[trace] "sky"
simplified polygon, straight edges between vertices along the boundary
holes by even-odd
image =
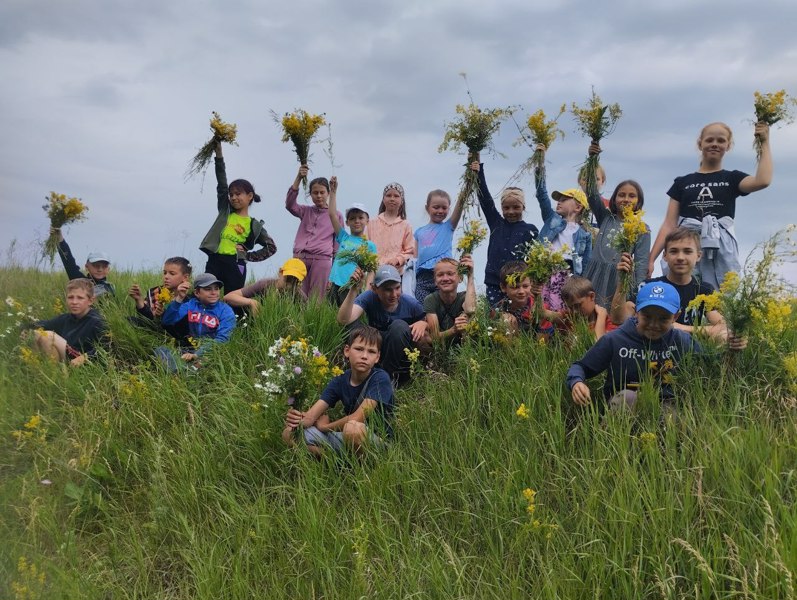
[[[638,179],[646,194],[646,220],[656,234],[668,202],[666,193],[674,178],[698,169],[696,138],[703,124],[720,120],[734,128],[735,148],[725,157],[724,168],[754,172],[752,92],[797,91],[797,39],[793,34],[797,5],[791,0],[765,0],[754,4],[735,0],[595,1],[556,0],[351,2],[161,1],[117,2],[6,0],[0,6],[0,118],[5,139],[0,149],[0,261],[32,264],[49,226],[41,206],[51,190],[82,198],[89,207],[88,219],[64,231],[80,264],[91,249],[110,253],[115,269],[158,269],[166,256],[185,255],[202,271],[206,260],[197,247],[216,216],[214,174],[184,181],[187,164],[209,135],[208,122],[212,110],[239,126],[238,147],[225,146],[228,177],[249,179],[263,199],[249,214],[263,220],[278,246],[277,256],[249,267],[253,277],[271,276],[291,254],[298,221],[284,209],[284,197],[299,165],[270,115],[300,108],[325,115],[332,126],[334,168],[320,145],[312,147],[312,176],[338,175],[340,208],[357,201],[377,211],[384,185],[396,180],[405,186],[409,221],[416,227],[429,221],[423,209],[427,192],[440,187],[456,195],[465,157],[437,150],[456,104],[468,102],[463,71],[476,103],[484,107],[521,106],[518,121],[540,108],[551,114],[563,103],[585,103],[593,87],[605,101],[620,103],[624,113],[614,132],[603,141],[601,161],[608,175],[604,196],[622,179]],[[797,124],[773,128],[771,136],[775,170],[772,186],[738,201],[737,228],[742,256],[785,224],[797,222]],[[571,188],[589,143],[577,133],[570,114],[561,118],[565,139],[555,141],[548,154],[548,190]],[[487,181],[495,197],[531,151],[514,145],[518,130],[510,121],[494,140],[503,155],[484,159]],[[539,210],[529,192],[526,220],[541,226]],[[479,284],[483,274],[484,246],[476,255]],[[797,271],[792,264],[784,272],[797,283]],[[518,184],[532,190],[529,177]]]

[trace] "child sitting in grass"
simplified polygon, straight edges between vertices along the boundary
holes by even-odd
[[[673,375],[685,354],[692,352],[701,353],[701,347],[688,333],[674,328],[680,309],[680,298],[675,288],[667,282],[651,282],[642,286],[637,295],[636,314],[624,322],[620,328],[604,336],[579,360],[572,364],[567,374],[566,382],[575,403],[580,406],[587,406],[591,401],[591,392],[585,381],[608,370],[604,388],[604,396],[611,409],[633,408],[636,401],[638,387],[643,378],[651,375],[660,386],[660,395],[663,403],[672,408],[674,397],[672,386]],[[731,337],[728,341],[729,350],[743,350],[748,343],[744,338]]]
[[[156,348],[156,355],[169,371],[176,371],[187,363],[198,365],[199,359],[211,349],[214,344],[228,342],[235,327],[236,319],[232,309],[219,299],[222,282],[210,273],[203,273],[194,280],[194,296],[187,299],[190,284],[186,281],[180,284],[176,291],[174,300],[167,306],[162,318],[163,326],[171,326],[183,321],[187,323],[189,338],[193,343],[190,347],[179,347],[179,363],[171,348],[165,347]]]
[[[546,319],[542,319],[536,324],[535,319],[534,308],[535,296],[539,297],[542,290],[542,285],[533,286],[531,280],[525,273],[527,265],[520,261],[511,261],[502,266],[499,273],[500,289],[503,296],[498,302],[491,313],[492,317],[500,316],[512,333],[520,332],[533,333],[549,336],[553,333],[553,325]],[[540,315],[544,316],[541,310]]]
[[[305,262],[297,258],[291,258],[286,261],[279,270],[279,277],[261,279],[250,285],[240,289],[232,291],[224,295],[224,301],[232,307],[248,309],[252,315],[257,315],[260,308],[260,303],[258,299],[262,297],[271,289],[290,298],[306,301],[307,297],[301,285],[307,274],[307,268]]]
[[[702,257],[700,231],[683,227],[679,227],[666,235],[664,242],[664,251],[663,258],[669,270],[663,276],[647,280],[646,282],[667,282],[675,288],[679,296],[679,315],[673,327],[692,334],[698,327],[696,323],[708,322],[702,331],[717,340],[724,341],[727,336],[727,328],[721,314],[716,310],[704,311],[701,304],[701,309],[695,312],[687,310],[688,305],[699,295],[709,295],[714,290],[707,284],[694,278],[694,270]],[[615,324],[619,325],[634,313],[635,294],[625,297],[619,284],[612,299],[610,316]],[[630,273],[634,263],[630,255],[623,253],[617,265],[618,272]]]
[[[447,345],[460,342],[471,316],[476,310],[476,292],[473,277],[473,262],[470,255],[465,255],[459,262],[452,258],[441,258],[433,267],[434,281],[437,290],[425,297],[423,304],[430,337],[433,342],[440,341]],[[467,281],[466,290],[461,292],[457,291],[459,283],[463,280],[459,271],[460,266],[466,270]]]
[[[166,307],[171,301],[181,283],[190,281],[192,266],[186,257],[173,257],[166,260],[163,267],[163,281],[161,285],[150,288],[146,294],[142,294],[140,284],[135,284],[129,289],[128,294],[135,302],[137,315],[129,319],[133,324],[152,329],[160,329],[162,325],[160,320]],[[183,339],[187,334],[187,328],[178,325],[162,327],[168,334],[177,339]]]
[[[66,287],[66,303],[68,312],[50,319],[36,322],[31,326],[37,328],[34,332],[34,341],[36,349],[44,355],[56,361],[67,362],[72,366],[79,366],[95,355],[106,334],[107,326],[100,314],[92,306],[96,287],[94,281],[84,278],[70,280]]]
[[[115,295],[115,287],[106,280],[110,269],[110,261],[105,253],[97,251],[89,252],[85,266],[87,274],[81,272],[60,228],[51,228],[51,234],[58,234],[58,253],[61,259],[68,277],[71,280],[84,278],[91,280],[95,287],[94,299],[105,294]]]
[[[359,454],[366,445],[381,447],[392,435],[391,422],[394,404],[393,389],[387,372],[375,366],[380,359],[381,334],[372,327],[363,326],[352,330],[343,351],[350,368],[330,381],[317,401],[305,412],[290,408],[287,413],[282,438],[289,446],[296,445],[295,434],[299,426],[303,426],[303,436],[308,449],[314,455],[321,456],[326,448],[340,453],[345,447]],[[331,421],[328,413],[339,401],[343,405],[344,417]]]
[[[567,333],[572,331],[574,318],[582,318],[586,320],[590,329],[595,335],[596,340],[600,339],[605,333],[617,329],[616,325],[610,320],[608,312],[596,303],[596,297],[594,288],[591,282],[584,277],[574,275],[567,279],[560,291],[562,300],[565,307],[563,311],[558,312],[545,310],[543,316],[553,322],[559,332]]]

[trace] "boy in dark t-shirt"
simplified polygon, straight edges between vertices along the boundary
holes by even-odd
[[[110,261],[106,253],[95,251],[89,253],[85,266],[86,274],[81,272],[68,244],[65,240],[60,228],[51,228],[51,233],[57,234],[59,242],[57,249],[68,277],[71,280],[83,278],[91,280],[94,284],[94,299],[106,294],[115,295],[115,287],[106,279],[110,269]]]
[[[700,234],[696,230],[680,227],[669,233],[665,239],[664,258],[669,268],[667,275],[647,280],[644,282],[667,282],[675,288],[680,298],[680,312],[675,323],[675,328],[692,334],[699,325],[703,333],[719,340],[725,340],[727,336],[727,328],[721,314],[715,310],[705,311],[702,305],[697,311],[687,310],[688,305],[699,295],[709,295],[713,291],[711,287],[697,280],[693,274],[695,266],[701,257]],[[612,300],[610,316],[613,323],[620,325],[633,314],[636,301],[636,292],[624,298],[618,278],[618,286]],[[632,261],[629,255],[623,254],[617,266],[618,271],[632,272]]]
[[[67,362],[72,366],[79,366],[85,363],[87,359],[94,356],[107,330],[107,326],[98,312],[92,308],[95,296],[95,281],[84,278],[70,280],[66,287],[66,301],[68,312],[50,319],[36,322],[31,326],[36,328],[34,335],[34,342],[38,351],[56,361]]]
[[[282,438],[289,445],[295,445],[295,431],[300,425],[304,428],[303,435],[309,452],[320,457],[326,447],[338,452],[347,447],[358,453],[367,445],[380,446],[385,444],[380,434],[387,438],[392,436],[391,423],[394,405],[393,390],[389,376],[384,370],[375,367],[380,355],[381,335],[375,328],[363,326],[351,331],[348,342],[344,347],[344,355],[350,364],[350,368],[330,381],[317,401],[305,413],[290,407],[287,413]],[[334,421],[330,420],[328,413],[339,401],[342,405],[345,416]]]
[[[423,304],[428,325],[429,335],[433,341],[441,341],[446,344],[456,343],[461,340],[462,335],[469,320],[469,314],[473,314],[476,309],[476,295],[475,284],[473,280],[473,262],[470,255],[465,255],[459,262],[451,258],[443,258],[436,263],[433,269],[435,284],[438,290],[426,296]],[[459,270],[460,266],[466,270],[467,282],[466,291],[457,292],[457,288],[462,279]]]

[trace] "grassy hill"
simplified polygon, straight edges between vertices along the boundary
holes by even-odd
[[[148,286],[157,282],[157,274],[113,273],[119,296],[103,307],[112,325],[114,350],[107,360],[69,371],[26,355],[12,329],[21,311],[51,317],[66,278],[6,267],[0,274],[3,292],[23,304],[4,312],[0,325],[2,400],[0,404],[0,598],[178,599],[275,598],[794,598],[797,563],[797,441],[795,383],[783,374],[782,359],[797,349],[793,315],[783,333],[751,342],[750,348],[732,361],[720,355],[694,362],[690,378],[677,381],[681,403],[678,420],[663,428],[653,391],[643,388],[640,413],[602,418],[593,411],[575,411],[562,383],[568,364],[582,353],[587,342],[542,345],[528,338],[507,347],[473,343],[399,393],[396,441],[387,451],[358,460],[331,459],[320,462],[280,444],[283,405],[266,405],[255,385],[273,339],[288,333],[309,335],[325,353],[335,353],[340,333],[329,307],[297,308],[275,299],[227,345],[218,348],[196,376],[167,376],[147,357],[161,338],[132,329],[124,319],[133,309],[124,292],[134,280]],[[521,402],[528,408],[528,419],[516,414]]]

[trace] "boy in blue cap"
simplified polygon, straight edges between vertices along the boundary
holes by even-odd
[[[604,396],[611,408],[632,408],[636,400],[636,392],[642,379],[649,374],[660,384],[660,394],[663,402],[673,401],[674,395],[672,387],[673,374],[684,355],[690,352],[701,353],[701,346],[687,333],[673,327],[680,311],[680,297],[676,289],[668,283],[656,281],[643,285],[638,292],[635,316],[628,319],[616,330],[605,335],[579,360],[572,364],[568,372],[566,381],[576,405],[585,406],[591,402],[591,393],[584,381],[608,370],[609,374],[604,385]],[[743,350],[748,343],[744,338],[728,337],[728,347],[732,350]]]

